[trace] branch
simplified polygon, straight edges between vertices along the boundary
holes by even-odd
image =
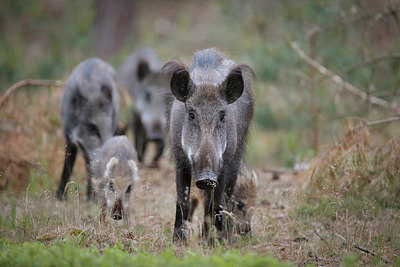
[[[323,75],[330,78],[331,80],[340,85],[352,94],[357,96],[364,100],[368,100],[369,98],[370,103],[386,108],[390,110],[396,114],[400,114],[400,110],[397,108],[390,105],[390,103],[382,99],[373,96],[369,96],[363,91],[359,89],[355,86],[344,80],[339,76],[330,70],[321,65],[321,64],[308,56],[299,46],[296,42],[291,42],[291,47],[294,49],[301,59],[311,66],[319,71]]]
[[[375,256],[377,255],[373,252],[356,244],[354,244],[354,247],[367,254],[369,254],[373,256]],[[379,257],[386,263],[389,264],[392,262],[390,260],[382,256]]]
[[[360,21],[369,20],[375,18],[376,21],[378,17],[379,18],[382,18],[386,16],[393,15],[393,12],[390,10],[382,10],[380,11],[374,11],[369,13],[365,13],[358,16],[354,16],[347,18],[342,18],[342,19],[338,21],[334,21],[325,25],[321,27],[321,31],[324,32],[340,29],[340,27],[344,27],[350,24],[355,23]]]
[[[367,121],[366,126],[373,126],[386,123],[397,121],[400,121],[400,116],[394,116],[396,117],[385,118],[387,119],[378,120],[370,122],[368,122]]]
[[[21,87],[28,85],[48,86],[62,86],[64,82],[57,80],[53,80],[35,79],[29,79],[25,80],[22,80],[14,84],[6,90],[6,91],[0,98],[0,107],[1,107],[10,95],[16,90]]]
[[[333,252],[333,251],[326,239],[322,237],[322,236],[318,234],[318,233],[315,229],[313,230],[314,232],[321,240],[325,242],[330,251]]]
[[[394,53],[396,54],[391,54],[385,55],[368,60],[361,62],[355,64],[349,67],[342,71],[341,72],[342,74],[351,72],[359,68],[371,65],[384,61],[393,60],[399,60],[400,58],[400,54],[398,53]]]

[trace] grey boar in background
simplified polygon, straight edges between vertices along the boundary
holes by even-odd
[[[134,102],[133,113],[133,121],[132,125],[135,139],[135,147],[137,151],[139,162],[143,162],[145,157],[145,152],[148,142],[155,142],[157,146],[157,151],[152,163],[155,167],[163,151],[165,135],[164,130],[166,121],[165,117],[165,113],[167,106],[167,102],[165,96],[168,89],[168,84],[167,75],[160,72],[162,64],[156,55],[148,48],[143,48],[127,57],[122,64],[118,72],[118,83],[129,92]]]
[[[168,125],[172,153],[176,167],[176,179],[177,193],[176,214],[173,241],[185,241],[185,223],[188,219],[190,204],[190,187],[192,178],[198,188],[204,190],[205,206],[204,230],[207,240],[211,224],[215,224],[219,239],[226,237],[230,238],[232,231],[230,218],[223,214],[223,209],[232,210],[233,203],[231,197],[234,190],[246,142],[249,126],[253,116],[254,106],[250,83],[255,74],[248,65],[238,64],[228,59],[221,53],[214,49],[205,49],[195,53],[192,64],[189,68],[180,62],[172,61],[165,64],[164,71],[173,74],[169,84],[174,98],[168,110]]]
[[[227,212],[233,217],[234,229],[238,234],[242,235],[246,235],[251,234],[251,223],[253,216],[256,203],[257,189],[257,175],[254,171],[250,172],[242,163],[241,165],[236,184],[232,197],[233,207],[232,205],[233,210]],[[188,221],[191,222],[193,217],[194,212],[200,203],[201,201],[204,208],[204,201],[203,192],[196,188],[192,188],[193,192],[191,193],[190,202],[190,207]]]
[[[113,68],[108,64],[101,60],[96,58],[92,58],[84,61],[75,68],[66,83],[61,96],[60,105],[61,122],[65,139],[65,155],[64,166],[57,192],[57,196],[60,200],[63,199],[66,185],[69,182],[78,150],[78,148],[82,151],[85,160],[88,178],[87,197],[91,198],[93,191],[91,183],[91,174],[89,165],[94,152],[102,146],[106,140],[112,137],[116,129],[119,113],[119,93],[115,82],[116,74]]]
[[[96,154],[91,163],[91,166],[93,174],[93,183],[100,207],[100,221],[104,222],[107,212],[115,220],[128,219],[128,207],[134,183],[138,178],[137,169],[137,154],[133,146],[127,138],[126,136],[117,136],[108,139],[100,150]]]

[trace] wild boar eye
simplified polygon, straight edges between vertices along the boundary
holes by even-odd
[[[220,121],[220,122],[224,122],[225,120],[225,112],[221,112],[220,115],[220,119],[219,117]]]
[[[132,188],[132,185],[129,185],[126,191],[126,194],[130,193]]]
[[[108,186],[109,190],[114,191],[114,187],[113,182],[110,181]]]
[[[195,119],[195,115],[194,112],[190,111],[189,114],[189,116],[190,120],[194,120]]]

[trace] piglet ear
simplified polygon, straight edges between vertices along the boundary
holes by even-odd
[[[135,182],[139,180],[138,174],[137,171],[137,166],[135,161],[133,160],[128,160],[128,165],[131,170],[133,177],[133,179]]]
[[[104,178],[111,178],[110,176],[114,170],[115,167],[119,164],[119,160],[115,157],[112,157],[108,162],[106,166],[106,168],[103,175]]]
[[[172,77],[170,83],[170,85],[171,91],[178,101],[185,102],[190,97],[192,93],[189,87],[190,78],[189,73],[186,66],[183,64],[179,62],[175,61],[171,61],[167,63],[164,66],[162,71],[168,73],[172,73]]]
[[[100,190],[100,183],[98,178],[92,178],[91,181],[94,191],[97,192]]]
[[[258,182],[258,176],[256,172],[254,171],[252,171],[252,181],[255,187],[257,186]]]
[[[139,81],[141,81],[151,72],[149,66],[148,62],[144,61],[141,61],[138,65],[137,72],[137,76]]]

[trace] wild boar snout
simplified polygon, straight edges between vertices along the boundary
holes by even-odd
[[[220,157],[218,157],[217,149],[210,138],[203,138],[200,147],[193,157],[193,162],[195,174],[195,180],[196,186],[200,189],[205,190],[209,190],[215,188],[218,184],[218,177],[220,161]]]
[[[123,211],[122,201],[121,199],[117,199],[113,206],[112,213],[111,212],[113,220],[121,220],[122,218],[122,213],[123,215],[122,209]]]

